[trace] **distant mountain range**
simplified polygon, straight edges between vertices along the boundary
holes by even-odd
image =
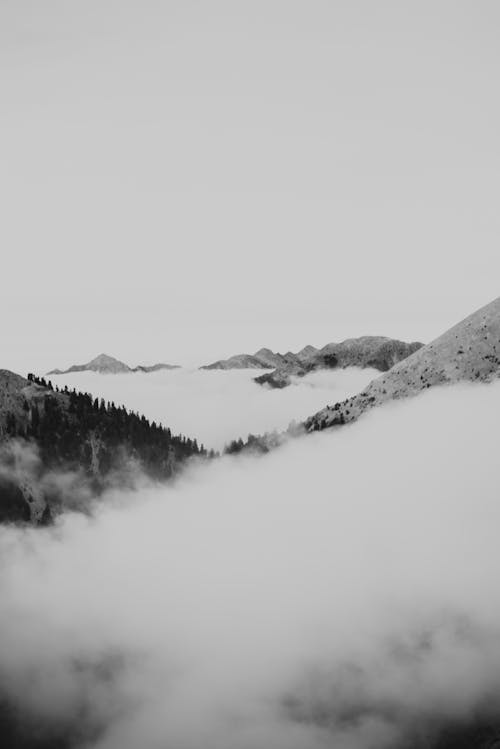
[[[418,342],[408,343],[381,336],[366,336],[347,340],[340,343],[330,343],[319,350],[310,344],[296,353],[290,352],[284,354],[276,353],[264,347],[254,354],[239,354],[224,360],[219,360],[200,369],[219,369],[225,370],[246,368],[273,369],[271,373],[266,373],[255,378],[255,382],[275,388],[283,388],[290,384],[293,377],[300,377],[319,369],[344,368],[354,366],[364,368],[374,368],[384,372],[419,349],[423,344]]]
[[[106,374],[114,374],[140,372],[148,373],[163,370],[177,369],[179,365],[160,363],[152,365],[139,365],[133,368],[119,360],[106,354],[100,354],[89,362],[85,364],[77,365],[73,365],[66,370],[54,369],[47,373],[49,375],[58,375],[71,373],[75,372],[90,371]]]
[[[242,369],[273,369],[290,363],[297,364],[308,359],[307,358],[317,350],[312,346],[307,346],[296,354],[289,352],[285,354],[276,353],[267,348],[262,348],[254,354],[238,354],[224,360],[219,360],[207,365],[200,367],[200,369],[212,370],[221,369],[219,370]]]
[[[274,388],[283,388],[290,384],[293,377],[301,377],[310,372],[319,369],[354,366],[361,367],[371,367],[384,371],[411,354],[424,344],[418,343],[407,343],[385,337],[367,336],[348,340],[339,343],[329,343],[320,350],[309,344],[296,353],[290,351],[284,354],[274,352],[268,348],[262,348],[253,354],[238,354],[224,360],[219,360],[199,368],[205,370],[261,369],[274,370],[255,378],[255,383],[268,385]],[[60,375],[88,371],[104,374],[118,374],[142,372],[146,373],[179,368],[179,365],[161,363],[131,367],[125,363],[107,354],[101,354],[87,363],[73,365],[64,370],[57,368],[50,370],[47,375]]]
[[[379,336],[366,336],[352,339],[348,339],[340,343],[331,343],[318,350],[310,350],[296,361],[285,361],[272,372],[260,376],[254,379],[259,384],[266,384],[274,388],[282,388],[288,386],[291,382],[293,377],[302,377],[310,372],[322,369],[329,369],[353,367],[377,369],[381,371],[387,371],[396,363],[404,359],[424,345],[419,342],[408,343],[397,340]]]

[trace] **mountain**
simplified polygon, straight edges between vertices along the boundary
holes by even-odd
[[[199,369],[213,370],[217,369],[224,370],[249,368],[262,369],[274,369],[280,367],[293,366],[291,365],[300,366],[305,359],[317,351],[313,346],[306,346],[301,351],[296,354],[290,351],[285,354],[277,353],[268,348],[262,348],[253,354],[238,354],[224,360],[218,360],[208,365],[204,365]]]
[[[204,448],[194,440],[172,434],[169,429],[114,404],[93,398],[88,394],[53,387],[51,383],[28,374],[27,379],[7,370],[0,370],[0,521],[26,521],[35,524],[46,522],[67,505],[83,504],[109,486],[130,486],[140,474],[155,480],[164,480],[173,476],[187,458],[206,455]]]
[[[328,406],[305,421],[304,425],[308,432],[355,420],[365,411],[390,400],[412,396],[425,389],[438,385],[467,381],[487,382],[500,376],[500,296],[454,326],[432,342],[420,348],[407,358],[397,363],[387,372],[374,380],[360,393],[344,402]]]
[[[167,370],[178,368],[178,365],[159,363],[152,365],[139,365],[134,368],[129,367],[128,365],[115,358],[105,354],[100,354],[89,362],[85,364],[77,365],[73,365],[66,370],[54,369],[47,373],[49,375],[57,375],[66,374],[74,372],[91,371],[97,372],[103,374],[113,374],[137,372],[143,372],[147,373],[167,369]]]
[[[380,376],[371,381],[362,392],[342,402],[327,406],[300,424],[292,423],[284,433],[273,432],[260,435],[249,435],[246,443],[241,439],[232,441],[225,449],[226,453],[233,454],[245,451],[264,453],[282,444],[287,438],[347,423],[355,420],[365,411],[390,400],[413,396],[425,389],[438,385],[469,381],[487,382],[500,377],[500,297],[478,310],[427,345],[392,342],[387,346],[384,342],[392,339],[354,339],[338,344],[331,344],[318,352],[332,353],[331,346],[341,346],[332,354],[338,358],[333,366],[344,366],[356,350],[352,343],[372,340],[370,346],[362,351],[371,351],[369,358],[357,357],[357,366],[389,366],[392,356],[397,357],[406,351],[404,347],[415,347],[414,352],[397,362]]]
[[[407,343],[384,337],[366,336],[359,338],[346,340],[341,343],[330,343],[319,350],[309,344],[296,353],[290,351],[285,354],[276,353],[267,348],[262,348],[254,354],[239,354],[224,360],[219,360],[199,368],[211,370],[219,369],[224,370],[249,368],[260,369],[274,369],[253,379],[260,385],[266,384],[274,388],[282,388],[288,386],[294,377],[301,377],[310,372],[319,369],[354,366],[376,368],[382,371],[386,371],[397,362],[406,357],[424,344],[418,343]]]
[[[320,369],[345,368],[353,366],[363,368],[373,368],[383,371],[390,369],[394,364],[407,357],[423,345],[417,342],[407,343],[401,341],[380,336],[365,336],[352,339],[348,339],[340,343],[330,343],[318,350],[311,346],[306,347],[296,355],[284,362],[272,372],[260,376],[254,379],[259,384],[265,384],[274,388],[282,388],[288,386],[291,382],[293,377],[301,377],[313,371]]]
[[[220,370],[243,369],[251,368],[260,369],[270,368],[269,364],[256,355],[246,354],[239,354],[231,357],[229,359],[216,361],[208,365],[201,366],[200,369],[209,370]]]
[[[65,370],[55,369],[48,372],[48,375],[53,375],[66,374],[74,372],[89,371],[114,374],[126,372],[131,372],[130,367],[113,357],[104,354],[100,354],[86,364],[74,365]]]

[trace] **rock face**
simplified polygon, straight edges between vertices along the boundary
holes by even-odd
[[[340,343],[331,343],[318,350],[308,346],[296,355],[295,360],[285,362],[274,371],[255,378],[256,383],[276,388],[282,388],[289,385],[293,377],[301,377],[310,372],[320,369],[344,368],[352,366],[363,368],[374,368],[384,372],[390,369],[393,365],[409,356],[424,344],[418,343],[406,343],[401,341],[379,336],[365,336],[360,338],[348,339]]]
[[[137,372],[149,373],[165,369],[173,369],[178,368],[178,365],[173,365],[161,363],[150,365],[138,365],[133,369],[123,362],[106,354],[100,354],[89,362],[85,364],[77,365],[73,365],[66,370],[54,369],[47,373],[49,375],[57,375],[66,374],[74,372],[91,371],[97,372],[103,374],[115,374]]]
[[[411,396],[427,388],[442,384],[469,381],[487,382],[500,376],[500,297],[480,309],[430,343],[420,348],[410,356],[396,364],[387,372],[374,380],[359,394],[342,403],[326,407],[305,422],[306,429],[310,431],[352,421],[368,409],[387,401]]]

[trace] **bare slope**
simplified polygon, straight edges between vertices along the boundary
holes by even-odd
[[[500,376],[500,297],[478,310],[427,345],[393,366],[389,371],[372,381],[364,391],[342,403],[326,407],[305,422],[305,426],[308,431],[325,428],[336,424],[349,422],[357,418],[366,410],[389,400],[412,396],[426,388],[441,384],[465,381],[489,381]]]

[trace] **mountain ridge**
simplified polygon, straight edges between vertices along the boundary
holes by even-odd
[[[313,347],[302,349],[302,356],[297,360],[289,359],[284,362],[273,371],[255,378],[255,382],[275,388],[284,388],[291,384],[293,377],[302,377],[311,372],[322,369],[331,369],[353,367],[377,369],[382,372],[390,369],[393,365],[409,356],[424,345],[419,342],[408,343],[383,336],[362,336],[362,337],[347,339],[339,343],[330,343],[318,350]]]
[[[351,366],[372,367],[385,371],[394,363],[407,356],[423,344],[418,342],[408,343],[381,336],[364,336],[359,338],[347,339],[339,343],[329,343],[320,349],[308,344],[296,353],[289,351],[284,354],[274,352],[268,348],[262,348],[253,354],[239,354],[204,365],[199,369],[210,370],[224,370],[249,368],[274,370],[254,378],[255,383],[276,388],[288,387],[294,377],[301,377],[312,371],[338,367],[343,368]]]
[[[64,371],[58,368],[50,370],[46,375],[56,375],[67,374],[75,372],[92,371],[104,374],[113,374],[143,372],[148,373],[163,370],[169,370],[179,368],[179,365],[175,365],[162,363],[158,363],[151,365],[138,365],[133,368],[121,361],[113,357],[103,353],[86,363],[79,365],[73,365]]]

